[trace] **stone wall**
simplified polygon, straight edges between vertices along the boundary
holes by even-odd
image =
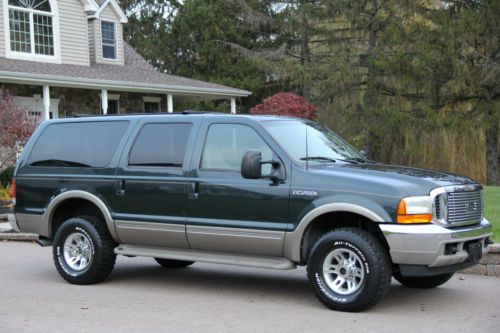
[[[56,87],[50,87],[50,94],[51,98],[60,100],[58,109],[60,118],[81,114],[101,114],[101,109],[100,90],[77,89]],[[160,108],[161,112],[166,112],[166,95],[136,93],[119,91],[108,91],[108,95],[119,95],[119,105],[120,113],[140,113],[144,112],[143,96],[156,97],[161,97]],[[26,85],[2,84],[10,92],[12,96],[29,97],[36,95],[42,96],[42,86]]]
[[[475,266],[462,271],[462,273],[476,274],[492,276],[500,277],[500,243],[496,243],[489,246],[489,252],[486,256],[482,258],[479,264]]]

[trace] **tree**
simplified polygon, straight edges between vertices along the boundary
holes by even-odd
[[[275,115],[296,117],[314,120],[317,116],[317,110],[315,106],[307,101],[304,97],[292,93],[282,92],[274,95],[268,98],[264,99],[263,103],[256,106],[250,109],[250,113],[256,115]]]
[[[14,162],[19,148],[23,146],[31,135],[36,126],[36,122],[28,117],[27,112],[23,109],[15,105],[12,96],[2,87],[0,87],[0,173]]]

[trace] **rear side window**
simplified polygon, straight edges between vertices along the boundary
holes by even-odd
[[[129,125],[129,121],[114,121],[112,122],[96,122],[64,123],[52,124],[47,127],[40,136],[33,149],[30,155],[29,164],[33,166],[76,167],[104,167],[109,164],[113,156],[120,141]]]
[[[187,147],[187,143],[192,125],[187,123],[167,124],[160,124],[147,124],[143,126],[131,150],[128,165],[133,166],[182,167]]]

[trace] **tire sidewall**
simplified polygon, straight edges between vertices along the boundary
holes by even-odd
[[[376,278],[377,272],[376,264],[373,258],[369,257],[363,248],[363,244],[359,244],[348,237],[337,237],[339,238],[326,240],[318,245],[318,248],[313,251],[315,255],[310,260],[309,264],[311,268],[310,275],[311,282],[317,293],[326,303],[330,303],[337,308],[342,307],[348,308],[355,306],[375,290],[378,288],[377,283],[378,279]],[[363,267],[364,273],[364,278],[360,287],[357,291],[349,295],[338,294],[331,289],[326,282],[323,275],[323,264],[328,254],[336,249],[346,249],[355,253],[359,258]]]
[[[66,279],[75,281],[93,276],[98,268],[100,259],[101,249],[101,239],[97,231],[93,225],[84,219],[80,218],[73,218],[63,223],[63,224],[58,230],[55,237],[53,250],[56,266],[59,271]],[[64,245],[67,238],[73,233],[79,233],[83,234],[88,238],[91,248],[92,259],[90,263],[86,269],[79,271],[75,271],[68,266],[64,257]]]

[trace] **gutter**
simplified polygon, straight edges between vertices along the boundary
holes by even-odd
[[[72,78],[40,74],[0,71],[0,82],[12,83],[35,84],[74,88],[91,89],[99,90],[104,89],[119,91],[153,93],[173,93],[183,95],[190,95],[194,94],[203,95],[208,95],[226,97],[248,97],[253,92],[236,89],[225,89],[209,88],[191,87],[176,85],[169,85],[121,81],[98,80],[82,78]]]

